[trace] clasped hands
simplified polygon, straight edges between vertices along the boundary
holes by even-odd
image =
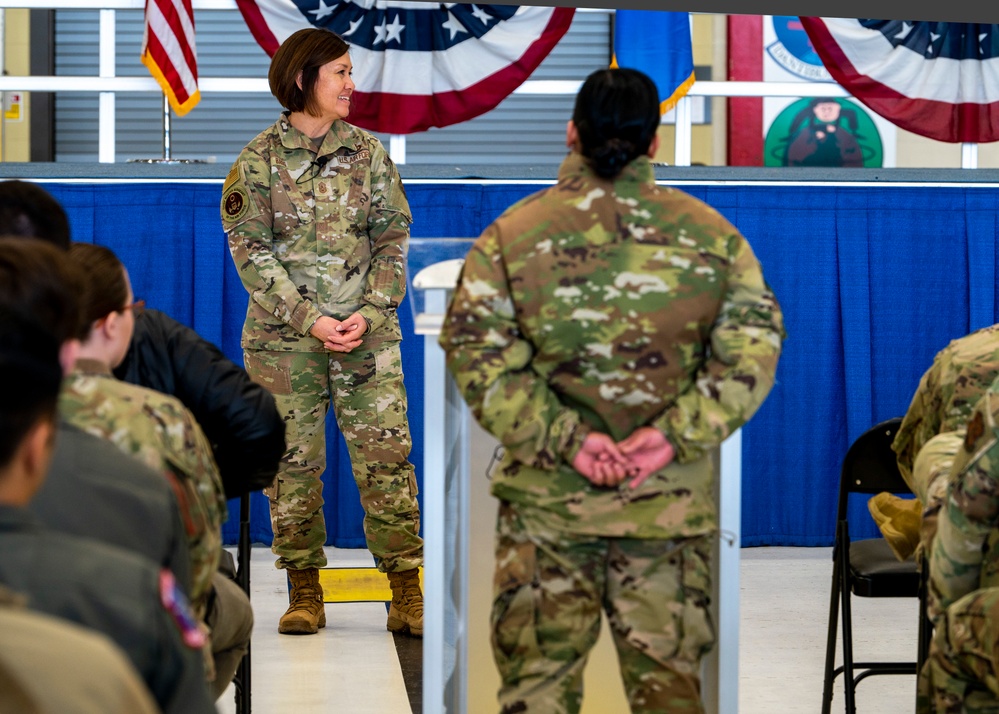
[[[596,486],[615,487],[628,478],[630,488],[637,488],[652,474],[671,463],[675,455],[674,447],[658,429],[647,426],[638,429],[621,442],[615,442],[608,434],[592,432],[586,436],[582,446],[572,461],[573,468]]]
[[[355,312],[347,318],[341,321],[329,316],[322,316],[316,320],[310,329],[310,334],[323,342],[324,347],[330,351],[347,353],[358,347],[362,342],[361,338],[367,330],[367,322],[359,313]]]

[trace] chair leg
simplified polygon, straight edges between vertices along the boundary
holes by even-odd
[[[849,573],[849,551],[850,545],[848,528],[845,522],[841,522],[838,527],[841,532],[840,537],[841,546],[844,551],[840,559],[840,575],[842,587],[841,607],[843,652],[844,697],[847,714],[856,714],[855,695],[854,668],[852,641],[852,626],[851,591]]]
[[[919,600],[919,614],[916,674],[917,680],[917,697],[918,695],[919,678],[928,656],[933,630],[933,625],[928,616],[927,604],[928,596],[928,570],[929,564],[924,560],[920,559],[919,564],[920,575],[918,596]]]
[[[833,571],[828,622],[827,643],[824,673],[823,696],[821,714],[830,714],[833,695],[833,687],[836,674],[834,670],[835,666],[835,655],[838,633],[839,599],[842,593],[842,585],[839,560],[842,554],[837,530],[837,536],[834,543],[833,560]]]
[[[251,546],[249,529],[250,523],[250,493],[241,495],[240,506],[240,524],[237,551],[237,582],[249,598],[250,595],[250,550]],[[244,656],[241,661],[234,680],[236,689],[235,700],[237,714],[251,714],[251,641]]]

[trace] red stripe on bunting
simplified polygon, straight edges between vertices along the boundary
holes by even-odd
[[[280,44],[268,25],[256,2],[252,0],[236,0],[237,5],[253,37],[269,56],[274,56]],[[308,27],[307,22],[303,21],[303,27]]]
[[[910,98],[858,71],[847,58],[820,17],[799,17],[824,65],[832,77],[858,100],[875,112],[903,129],[938,141],[951,142],[985,143],[999,140],[999,102],[985,104],[971,103],[955,103],[933,100]]]
[[[450,91],[426,95],[410,95],[387,93],[363,93],[355,89],[349,122],[376,131],[397,134],[406,134],[424,130],[432,126],[442,127],[469,120],[493,109],[528,78],[569,28],[575,10],[570,8],[556,8],[538,41],[534,42],[519,60],[461,91]]]

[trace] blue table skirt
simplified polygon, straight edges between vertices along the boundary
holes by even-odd
[[[742,545],[831,545],[840,461],[851,440],[873,423],[905,412],[919,379],[937,351],[950,340],[996,321],[996,243],[999,188],[992,186],[792,185],[778,184],[685,186],[685,190],[715,206],[749,238],[784,309],[788,333],[774,391],[744,431]],[[219,220],[220,183],[55,183],[45,186],[68,210],[74,239],[112,247],[129,269],[137,296],[191,326],[242,365],[239,336],[248,298],[233,268]],[[540,188],[529,184],[414,184],[406,186],[414,215],[413,238],[474,237],[510,203]],[[324,476],[329,545],[364,548],[361,511],[346,452],[332,417],[329,421],[329,467]],[[414,442],[412,460],[421,471],[423,431],[422,337],[415,336],[409,306],[400,313],[404,332],[403,355]],[[252,540],[269,544],[271,533],[265,497],[255,492],[251,505]],[[236,542],[238,502],[233,501],[225,541]]]

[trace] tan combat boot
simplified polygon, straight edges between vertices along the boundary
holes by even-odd
[[[407,633],[415,637],[423,637],[423,598],[420,586],[419,569],[412,569],[405,571],[387,574],[392,593],[392,599],[389,610],[387,624],[388,631]]]
[[[319,573],[317,568],[287,571],[291,584],[289,599],[291,604],[279,621],[279,634],[313,634],[326,625],[322,586],[319,581]]]
[[[904,499],[887,492],[882,492],[869,499],[868,504],[869,511],[898,560],[903,562],[910,558],[919,546],[923,508],[920,499]]]

